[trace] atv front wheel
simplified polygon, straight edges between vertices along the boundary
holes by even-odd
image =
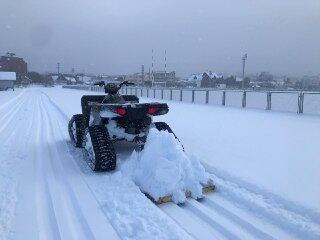
[[[81,114],[75,114],[77,115],[73,115],[70,121],[69,120],[68,129],[69,135],[72,143],[75,147],[80,148],[82,147],[83,137],[83,115]]]
[[[97,171],[113,171],[116,167],[116,154],[112,143],[109,138],[109,135],[105,126],[103,125],[95,125],[89,127],[86,131],[83,141],[83,147],[84,147],[83,151],[85,160],[87,161],[92,170]]]

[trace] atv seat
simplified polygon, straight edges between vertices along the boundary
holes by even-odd
[[[137,96],[133,95],[122,95],[123,99],[127,102],[135,103],[139,103],[139,98]]]
[[[90,108],[88,104],[90,102],[102,103],[105,99],[107,95],[84,95],[83,97],[82,95],[81,102],[82,112],[85,126],[87,126],[89,122]],[[125,102],[135,103],[139,103],[139,99],[137,96],[133,95],[121,95]]]

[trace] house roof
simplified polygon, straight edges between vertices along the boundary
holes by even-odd
[[[64,77],[68,80],[67,81],[75,82],[73,83],[77,82],[76,78],[74,77]]]
[[[191,81],[201,81],[202,79],[203,73],[199,73],[201,74],[193,74],[190,76],[189,76],[188,80]],[[222,78],[222,75],[220,75],[214,72],[208,71],[204,73],[207,73],[210,78],[214,78],[214,77],[218,78]]]
[[[14,72],[0,72],[0,80],[9,80],[16,81],[16,73]]]

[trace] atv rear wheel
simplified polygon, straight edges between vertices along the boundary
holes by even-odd
[[[89,127],[86,131],[83,142],[84,149],[83,150],[85,160],[87,161],[92,170],[97,171],[113,171],[116,167],[116,154],[112,143],[110,140],[109,135],[105,126],[103,125],[95,125]]]
[[[79,148],[83,147],[82,146],[84,132],[83,134],[83,115],[81,114],[75,114],[77,115],[73,115],[68,125],[68,130],[72,144],[76,147]]]

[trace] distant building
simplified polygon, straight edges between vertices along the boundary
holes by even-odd
[[[221,79],[224,77],[221,75],[211,71],[207,71],[207,72],[195,74],[191,74],[188,78],[188,81],[192,83],[192,82],[196,84],[198,86],[196,87],[201,87],[201,83],[203,76],[204,73],[212,79]]]
[[[63,85],[67,84],[67,80],[65,76],[62,74],[57,75],[59,76],[54,76],[53,79],[55,84],[58,85]]]
[[[176,75],[174,71],[170,72],[160,71],[156,71],[154,72],[148,72],[150,73],[145,72],[137,73],[126,75],[125,80],[132,82],[133,82],[138,85],[143,85],[147,82],[154,82],[155,87],[156,86],[160,84],[162,85],[160,86],[164,86],[168,83],[176,82]]]
[[[138,85],[142,85],[144,82],[144,80],[148,80],[149,78],[149,76],[145,74],[142,75],[141,73],[133,73],[135,74],[130,74],[125,76],[125,80],[131,82],[132,82]]]
[[[93,81],[91,76],[87,76],[83,74],[79,75],[78,76],[79,81],[83,84],[89,85],[93,84]]]
[[[154,82],[174,82],[176,79],[175,71],[170,72],[162,71],[156,71],[152,73],[153,78]]]
[[[16,74],[16,76],[17,82],[21,83],[28,82],[27,73],[28,71],[27,64],[23,59],[23,58],[16,57],[14,53],[7,53],[6,56],[1,56],[0,59],[0,71],[15,72]]]
[[[14,85],[16,81],[16,73],[14,72],[0,72],[0,90],[7,90],[11,88],[12,89],[14,89]]]
[[[71,74],[65,74],[59,73],[61,74],[50,74],[51,77],[55,85],[70,85],[83,84],[83,81],[80,79],[83,77]]]

